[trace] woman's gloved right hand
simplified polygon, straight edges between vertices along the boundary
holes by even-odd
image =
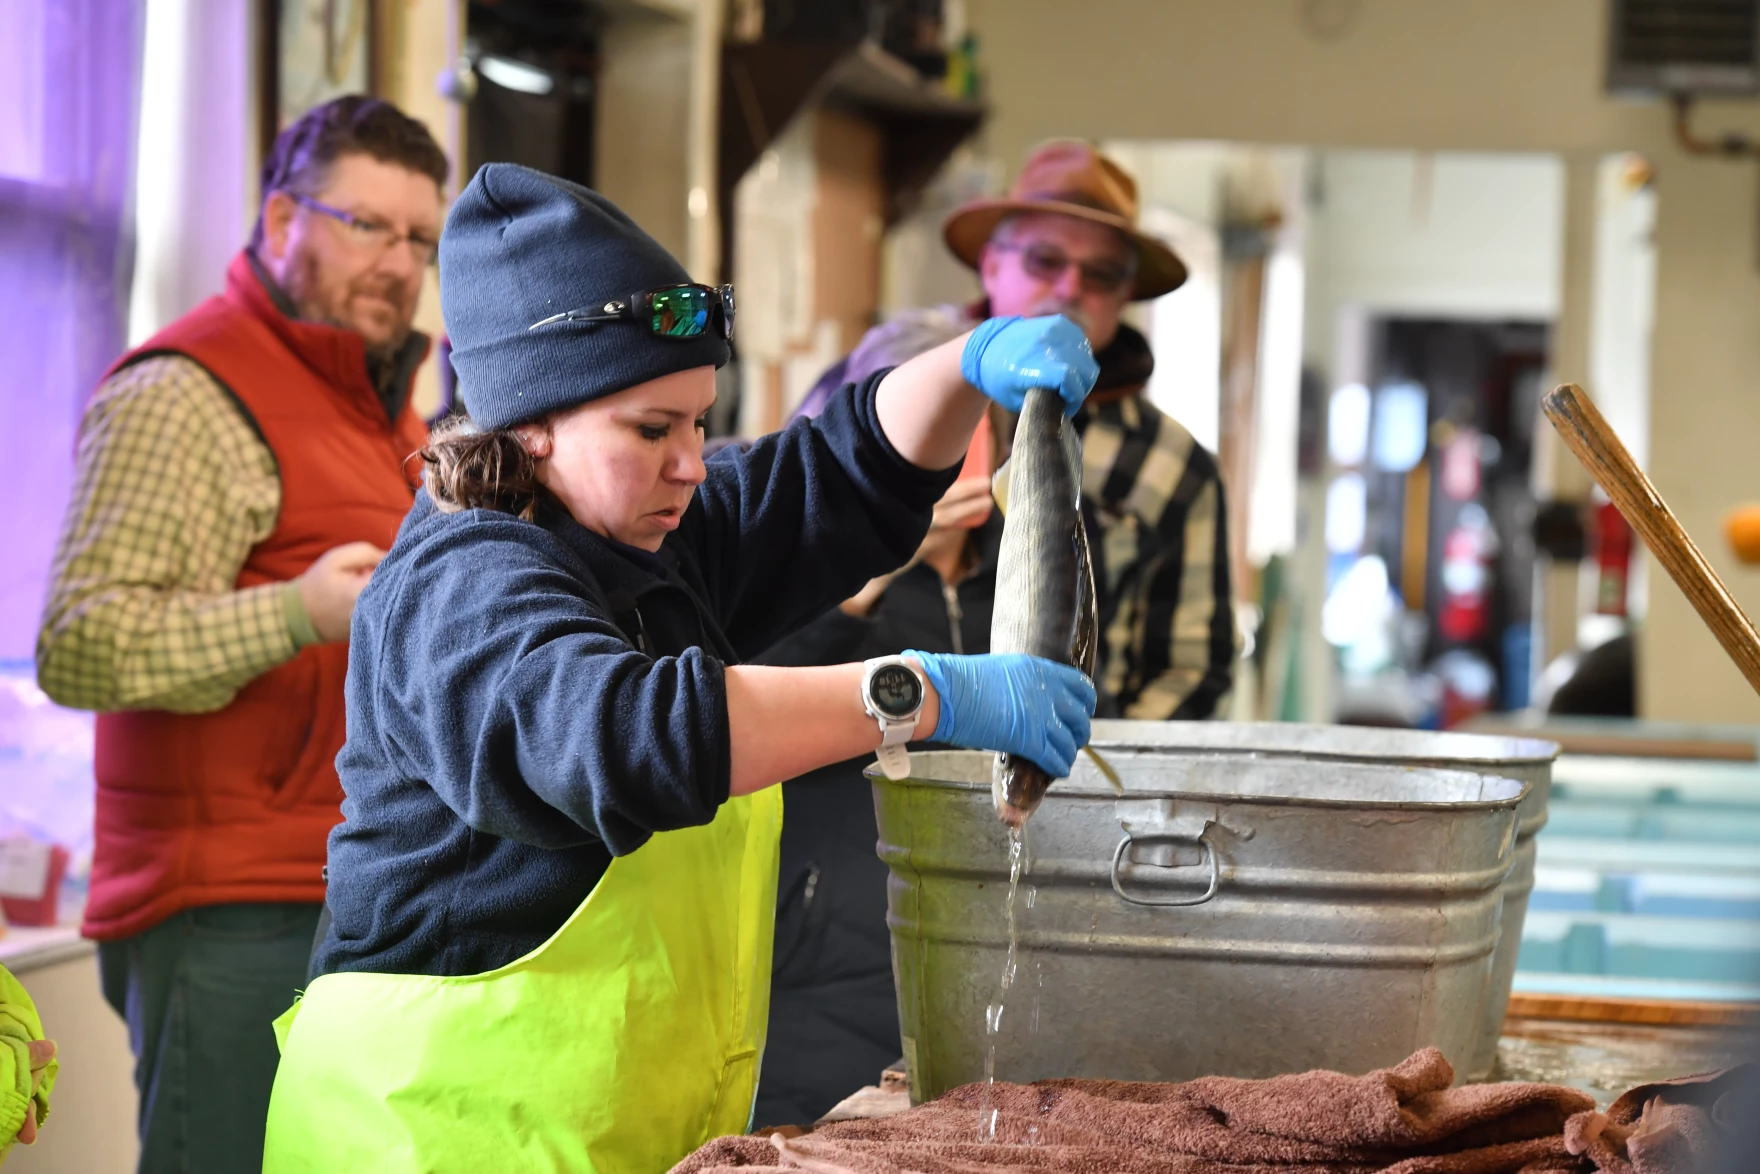
[[[971,749],[995,751],[1023,757],[1041,767],[1053,778],[1067,778],[1079,750],[1088,743],[1096,698],[1094,686],[1079,669],[1022,653],[959,655],[907,651],[902,655],[919,662],[939,698],[939,719],[931,739]]]

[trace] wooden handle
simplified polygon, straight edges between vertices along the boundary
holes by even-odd
[[[1564,383],[1546,395],[1541,406],[1568,448],[1577,456],[1677,584],[1753,688],[1760,692],[1760,635],[1590,399],[1578,385]]]

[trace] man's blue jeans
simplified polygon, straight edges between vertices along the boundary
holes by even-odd
[[[186,910],[134,937],[98,944],[104,997],[127,1022],[139,1094],[140,1174],[260,1174],[266,1114],[279,1055],[271,1025],[303,988],[320,908],[317,903],[220,904]]]

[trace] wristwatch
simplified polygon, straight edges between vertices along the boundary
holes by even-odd
[[[890,779],[904,778],[909,772],[909,754],[905,747],[913,733],[925,699],[926,688],[920,673],[901,656],[888,656],[867,660],[861,686],[861,697],[865,711],[878,721],[882,736],[877,755],[882,771]]]

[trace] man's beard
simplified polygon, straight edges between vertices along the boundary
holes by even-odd
[[[317,257],[309,253],[302,253],[295,256],[287,271],[285,291],[301,319],[358,333],[357,328],[343,318],[341,305],[332,305],[326,299]],[[355,293],[366,292],[382,294],[399,307],[403,319],[390,338],[382,343],[366,343],[366,356],[368,367],[377,383],[381,373],[395,361],[408,341],[413,328],[413,313],[404,313],[402,291],[397,282],[365,276],[339,290],[344,299]]]

